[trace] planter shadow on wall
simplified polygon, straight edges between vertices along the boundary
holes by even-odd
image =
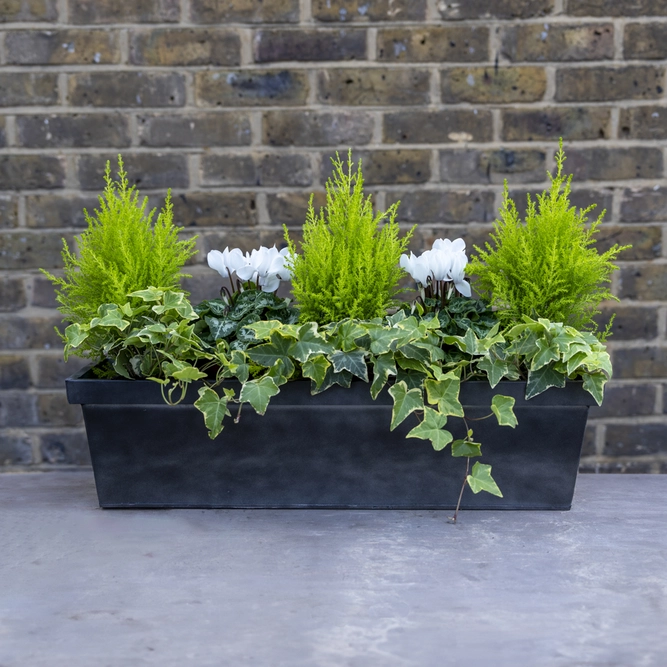
[[[448,451],[436,452],[428,441],[404,438],[417,421],[407,420],[393,432],[389,432],[392,404],[386,390],[373,402],[366,383],[356,381],[349,390],[337,386],[311,397],[309,381],[295,381],[283,386],[263,417],[245,405],[239,424],[227,417],[224,431],[214,441],[208,438],[201,413],[192,405],[198,394],[192,386],[182,404],[166,406],[156,382],[97,379],[88,367],[66,380],[68,401],[82,406],[100,506],[104,508],[259,508],[454,509],[465,473],[466,459],[453,459]],[[571,506],[590,398],[577,381],[561,389],[551,389],[525,402],[525,382],[503,382],[493,391],[486,382],[464,382],[459,396],[468,419],[487,415],[494,392],[516,397],[517,428],[499,427],[493,419],[469,422],[482,446],[483,462],[493,465],[493,475],[505,497],[464,491],[463,509],[518,509],[567,510]],[[463,420],[449,419],[454,437],[464,437]]]

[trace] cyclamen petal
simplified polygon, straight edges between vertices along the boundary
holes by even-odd
[[[207,260],[209,267],[216,271],[223,277],[227,278],[228,276],[227,269],[223,253],[217,250],[211,250],[207,255]]]

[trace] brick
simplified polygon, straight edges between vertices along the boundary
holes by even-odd
[[[58,91],[57,74],[34,72],[13,72],[11,73],[0,73],[0,107],[47,105],[52,105],[58,103]]]
[[[185,227],[248,226],[253,226],[257,224],[257,211],[255,195],[251,193],[215,193],[189,192],[174,197],[174,222]]]
[[[137,120],[140,145],[156,147],[186,147],[235,146],[249,145],[251,141],[251,128],[248,114],[243,112],[227,112],[223,113],[206,113],[182,115],[165,115],[155,114],[138,116]]]
[[[29,436],[0,433],[0,466],[23,465],[28,465],[33,463],[33,457],[31,440]]]
[[[594,318],[598,325],[600,330],[604,331],[613,314],[617,314],[611,327],[612,341],[641,339],[650,340],[655,339],[658,334],[658,313],[656,308],[628,306],[620,305],[614,302],[609,306],[601,308],[601,313]]]
[[[58,17],[57,0],[31,0],[27,2],[24,0],[0,0],[0,23],[7,22],[33,22],[56,21]]]
[[[623,250],[620,256],[621,261],[627,261],[648,260],[660,258],[662,254],[662,230],[657,226],[633,226],[629,227],[623,226],[602,225],[598,237],[597,249],[601,252],[605,251],[616,243],[620,245],[632,245],[630,249]]]
[[[65,379],[77,372],[91,362],[88,360],[72,356],[65,363],[62,354],[45,354],[36,354],[37,376],[36,387],[42,389],[65,389]]]
[[[90,457],[86,434],[82,431],[64,431],[60,432],[51,432],[39,435],[39,444],[42,457],[45,463],[56,464],[90,465]]]
[[[638,222],[667,221],[667,188],[655,186],[654,188],[631,188],[624,190],[621,205],[621,220],[629,222]]]
[[[83,209],[88,210],[89,214],[94,215],[94,210],[99,204],[97,197],[93,196],[40,194],[26,196],[26,223],[29,228],[48,228],[71,227],[81,228],[87,226]]]
[[[195,97],[199,106],[248,106],[253,107],[262,106],[285,105],[289,106],[305,104],[308,92],[307,72],[295,70],[239,70],[237,71],[208,71],[198,72],[195,76]]]
[[[470,149],[440,150],[440,174],[442,182],[449,183],[483,183],[502,184],[505,179],[510,183],[543,182],[546,176],[546,156],[543,150],[511,150],[507,149],[484,151]]]
[[[260,236],[259,231],[240,228],[231,228],[220,231],[210,232],[203,235],[205,252],[215,249],[221,250],[227,247],[233,248],[237,247],[245,252],[249,252],[253,249],[257,248],[261,245],[260,240]]]
[[[24,231],[16,232],[12,231],[0,235],[0,269],[10,269],[57,268],[62,266],[61,254],[63,233],[57,232],[40,232]],[[67,239],[71,242],[72,234],[66,234]]]
[[[69,75],[69,104],[76,106],[117,107],[176,107],[183,106],[185,102],[185,82],[182,74],[126,71],[107,71],[91,73],[78,73]]]
[[[42,393],[37,396],[36,407],[37,424],[44,426],[78,426],[82,424],[82,414],[81,407],[75,404],[73,405],[68,404],[66,394],[62,391],[52,392]]]
[[[612,24],[555,24],[541,23],[514,26],[505,30],[502,39],[502,54],[513,62],[566,61],[579,61],[612,59],[614,55],[614,32]]]
[[[429,73],[425,70],[407,69],[383,68],[351,69],[327,69],[318,74],[318,98],[321,103],[357,106],[393,105],[410,106],[429,103],[430,97]]]
[[[425,20],[427,0],[374,0],[370,2],[366,0],[312,0],[312,15],[317,21],[328,22],[407,21]]]
[[[130,184],[135,184],[140,190],[149,189],[188,188],[189,180],[187,165],[187,157],[181,154],[145,153],[125,154],[123,160]],[[116,165],[117,155],[79,155],[77,169],[79,182],[82,190],[102,190],[104,186],[104,174],[106,162],[110,161],[112,165]]]
[[[435,239],[442,238],[454,239],[461,237],[465,242],[468,255],[475,254],[474,246],[483,246],[485,242],[489,240],[489,233],[492,231],[490,225],[458,225],[454,226],[444,225],[438,225],[428,228],[420,227],[418,232],[421,232],[421,241],[417,249],[422,250],[431,248]],[[415,240],[419,243],[419,237]]]
[[[486,27],[459,27],[425,26],[414,28],[382,28],[377,31],[377,56],[379,61],[402,62],[475,62],[489,60],[488,42],[490,33]]]
[[[29,387],[31,383],[29,366],[26,358],[18,355],[1,354],[0,357],[0,389],[25,389]]]
[[[195,273],[194,270],[190,278],[182,278],[181,283],[182,288],[190,294],[189,299],[192,304],[197,304],[202,301],[218,297],[223,282],[228,285],[220,276],[217,272],[212,271],[207,265],[204,273],[200,272]]]
[[[386,198],[386,206],[400,201],[397,218],[401,222],[428,223],[437,222],[451,223],[490,222],[495,218],[495,196],[493,192],[478,190],[455,191],[431,190],[413,190],[388,191]]]
[[[180,0],[68,0],[69,20],[75,24],[133,23],[152,23],[175,22],[180,21]]]
[[[23,391],[0,391],[0,426],[9,427],[20,427],[33,426],[37,425],[37,419],[36,408],[37,396]]]
[[[638,348],[617,349],[612,351],[612,359],[615,379],[634,378],[663,378],[667,376],[667,348],[650,346],[645,346]]]
[[[0,117],[0,148],[4,148],[6,145],[6,124],[5,119],[4,117]]]
[[[0,312],[14,312],[19,310],[27,305],[24,283],[22,279],[9,276],[0,276]]]
[[[309,157],[305,155],[285,154],[243,155],[206,155],[202,157],[202,184],[209,186],[228,186],[232,185],[249,186],[257,185],[262,186],[307,186],[312,184],[313,178]]]
[[[506,141],[550,141],[557,140],[562,137],[564,141],[585,140],[592,140],[609,138],[609,130],[611,110],[598,107],[552,107],[544,109],[507,109],[502,111],[502,138]]]
[[[302,225],[305,221],[311,194],[299,192],[279,192],[281,193],[267,195],[267,205],[270,219],[273,224]],[[326,202],[326,197],[325,193],[321,191],[313,192],[313,206],[317,212]]]
[[[662,96],[664,75],[664,69],[651,66],[628,66],[626,67],[598,67],[580,68],[576,67],[558,70],[556,74],[556,87],[555,100],[562,102],[593,101],[613,101],[635,99],[654,99]]]
[[[667,108],[659,106],[644,106],[640,107],[633,107],[621,110],[619,126],[619,137],[627,139],[640,139],[655,140],[659,141],[667,139]]]
[[[118,33],[114,31],[87,29],[67,29],[69,30],[29,31],[14,31],[6,33],[5,42],[6,60],[8,64],[31,65],[75,65],[98,64],[114,64],[120,62],[120,50]]]
[[[0,157],[0,182],[4,188],[19,190],[60,188],[64,186],[65,176],[65,167],[64,158],[36,155],[6,155]]]
[[[238,35],[235,31],[220,29],[185,29],[167,28],[163,29],[144,30],[132,32],[130,42],[130,62],[137,65],[158,66],[191,66],[195,65],[216,66],[236,66],[240,64],[241,43]]]
[[[667,24],[663,23],[642,23],[638,24],[629,24],[625,26],[623,45],[623,53],[625,59],[663,59],[667,58]]]
[[[38,275],[33,278],[32,286],[27,285],[31,305],[42,308],[56,309],[59,305],[56,299],[56,295],[55,288],[49,279],[46,276]],[[54,275],[62,275],[63,271],[59,270],[53,271]]]
[[[191,0],[191,20],[196,23],[212,24],[236,22],[243,23],[295,23],[299,21],[299,0],[264,0],[260,3],[255,0]]]
[[[495,0],[491,3],[486,0],[467,0],[463,2],[456,0],[443,0],[438,3],[437,7],[442,19],[447,20],[486,19],[496,18],[501,19],[517,19],[541,17],[549,14],[553,11],[554,0]]]
[[[254,35],[253,44],[254,58],[257,63],[288,61],[324,61],[361,60],[366,58],[366,31],[345,29],[336,30],[326,29],[295,30],[279,29],[258,30]]]
[[[430,178],[430,151],[422,150],[378,150],[376,151],[357,151],[353,152],[352,158],[355,163],[361,158],[365,185],[419,183],[427,182]],[[322,157],[321,182],[325,182],[332,172],[331,158],[334,154],[327,154]]]
[[[110,114],[69,114],[65,115],[45,114],[30,116],[17,116],[16,123],[18,145],[25,148],[116,147],[130,146],[129,121],[125,114],[112,113]]]
[[[0,229],[15,228],[18,224],[18,200],[15,196],[9,195],[0,195]]]
[[[602,16],[625,17],[640,17],[654,15],[663,16],[667,15],[667,7],[663,0],[568,0],[567,13],[573,16]]]
[[[574,175],[574,179],[579,182],[586,180],[627,180],[635,178],[660,178],[663,173],[663,162],[662,151],[656,148],[637,147],[633,148],[608,149],[604,148],[576,149],[569,149],[567,153],[567,170]]]
[[[642,456],[667,452],[667,423],[646,423],[644,424],[615,424],[612,430],[608,428],[604,445],[603,456]]]
[[[47,349],[61,347],[61,342],[54,330],[54,326],[60,323],[60,317],[57,313],[52,315],[39,317],[35,316],[25,317],[18,315],[5,315],[0,318],[0,347],[9,350],[42,348]]]
[[[610,383],[605,386],[604,399],[602,406],[592,406],[589,411],[589,418],[622,417],[644,416],[654,414],[656,398],[656,386],[647,384],[637,385],[621,385]]]
[[[637,300],[663,301],[667,292],[667,267],[663,264],[649,263],[634,267],[624,267],[620,270],[618,278],[618,297]]]
[[[476,103],[512,103],[541,101],[546,91],[546,73],[542,67],[503,67],[499,68],[483,67],[469,67],[467,68],[454,68],[441,71],[442,102],[449,104],[465,102]]]
[[[374,124],[372,116],[363,112],[350,112],[288,111],[270,111],[263,114],[263,142],[268,145],[279,146],[299,145],[306,146],[349,145],[357,146],[371,142]]]
[[[446,109],[437,111],[417,110],[388,113],[384,115],[383,138],[385,143],[421,143],[426,144],[460,142],[487,142],[492,140],[492,120],[490,112],[464,109]]]
[[[595,190],[584,188],[571,191],[569,198],[571,205],[580,210],[595,204],[596,206],[587,216],[589,221],[595,220],[605,211],[603,221],[611,219],[611,211],[613,195],[613,190],[609,188],[602,190]],[[512,188],[509,193],[510,197],[514,202],[521,218],[525,218],[527,207],[527,194],[530,194],[532,200],[537,203],[537,195],[542,194],[543,190],[538,188],[524,189],[516,189]]]

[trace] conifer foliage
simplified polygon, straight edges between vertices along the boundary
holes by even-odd
[[[140,204],[135,186],[130,187],[120,154],[118,160],[118,180],[112,180],[110,162],[106,163],[105,178],[106,186],[92,217],[84,210],[88,226],[76,241],[76,252],[71,251],[64,239],[62,254],[64,265],[63,278],[44,271],[56,288],[59,310],[69,322],[86,323],[98,314],[100,304],[125,304],[129,293],[155,286],[166,290],[178,287],[183,265],[196,252],[194,239],[178,240],[178,228],[173,225],[172,205],[169,192],[162,210],[152,225],[155,208],[147,213],[147,197]]]
[[[285,229],[286,239],[289,245],[292,274],[293,293],[301,312],[300,321],[325,324],[349,318],[366,320],[384,316],[388,307],[394,306],[400,278],[405,274],[399,265],[400,256],[406,249],[413,230],[399,239],[399,227],[396,221],[397,204],[392,205],[386,212],[373,213],[371,198],[364,198],[361,161],[353,173],[354,165],[349,151],[346,168],[338,155],[333,159],[334,171],[326,184],[327,199],[326,206],[316,215],[311,198],[303,233],[303,240],[299,254]]]
[[[497,309],[496,316],[507,325],[523,321],[522,316],[539,317],[572,326],[583,331],[596,331],[594,316],[600,313],[599,304],[606,299],[617,300],[609,290],[611,274],[617,267],[612,263],[621,251],[629,247],[616,244],[603,254],[595,248],[596,238],[605,211],[591,224],[587,226],[587,215],[596,205],[578,211],[569,202],[571,178],[563,175],[564,156],[562,141],[555,157],[557,168],[555,177],[549,174],[552,186],[533,201],[529,195],[525,222],[521,221],[515,204],[509,196],[506,182],[500,216],[491,235],[495,248],[486,242],[484,250],[476,246],[477,256],[472,259],[468,272],[477,278],[474,289]]]

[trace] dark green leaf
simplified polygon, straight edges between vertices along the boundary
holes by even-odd
[[[365,352],[361,350],[348,351],[350,352],[337,351],[330,355],[330,359],[333,365],[334,371],[337,373],[346,370],[368,383],[368,371],[365,359]]]
[[[526,389],[526,399],[530,399],[551,387],[564,387],[566,382],[566,375],[557,371],[550,366],[545,366],[536,371],[529,371]]]
[[[452,442],[452,457],[465,457],[469,458],[481,456],[481,443],[473,442],[469,440],[457,439]]]

